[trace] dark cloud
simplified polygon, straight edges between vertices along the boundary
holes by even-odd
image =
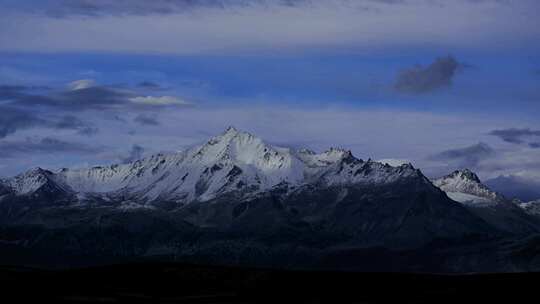
[[[0,138],[4,138],[7,136],[12,134],[21,129],[27,129],[40,126],[47,126],[47,121],[25,111],[13,108],[7,107],[0,107]]]
[[[146,89],[157,90],[162,88],[159,84],[152,82],[148,81],[145,81],[138,83],[137,86],[138,87]]]
[[[12,85],[0,85],[0,101],[5,100],[9,101],[15,99],[22,98],[26,96],[32,92],[38,92],[47,91],[51,88],[44,86],[34,86]]]
[[[151,0],[70,0],[49,0],[42,4],[38,2],[31,5],[23,3],[19,4],[13,4],[4,8],[14,10],[23,10],[29,12],[40,13],[59,18],[75,15],[89,16],[128,15],[163,15],[175,13],[188,12],[200,8],[227,9],[231,8],[258,7],[266,8],[270,6],[299,7],[304,6],[309,7],[322,2],[319,0]],[[366,2],[388,4],[390,5],[406,3],[406,0],[366,0]],[[348,4],[350,0],[331,0],[336,3]]]
[[[485,181],[485,184],[495,191],[501,193],[509,198],[517,198],[523,201],[529,201],[533,200],[540,199],[540,184],[536,181],[528,179],[524,177],[513,175],[502,175],[495,178]]]
[[[133,162],[142,158],[145,150],[143,147],[135,144],[135,146],[134,144],[129,152],[129,155],[126,157],[121,159],[122,163],[129,163]]]
[[[72,87],[71,89],[43,94],[20,94],[16,96],[9,101],[9,105],[34,109],[38,108],[51,109],[72,112],[78,112],[88,110],[105,110],[116,111],[128,109],[142,111],[166,107],[184,105],[178,102],[171,102],[170,100],[176,101],[176,97],[170,96],[140,96],[130,89],[121,87],[93,85],[87,87],[84,83],[78,87]],[[75,83],[82,83],[83,80],[74,82]]]
[[[43,114],[37,114],[27,110],[4,106],[0,106],[0,138],[4,138],[21,130],[36,128],[42,128],[66,130],[73,130],[82,135],[93,135],[97,133],[98,129],[76,117],[71,115],[59,116],[60,117],[50,115],[46,119]]]
[[[132,96],[130,93],[113,87],[105,86],[96,86],[82,87],[77,89],[63,90],[63,91],[40,93],[41,94],[30,93],[27,87],[14,87],[10,88],[6,87],[4,90],[6,94],[10,93],[11,99],[10,104],[21,107],[29,107],[33,108],[37,106],[46,107],[51,107],[68,110],[103,109],[117,107],[122,104],[130,102],[128,98]]]
[[[11,85],[0,85],[0,100],[3,100],[15,98],[19,97],[23,95],[23,92],[27,90],[27,86]]]
[[[266,6],[270,5],[293,6],[314,3],[313,0],[154,0],[150,1],[146,0],[72,0],[68,1],[56,0],[47,1],[48,5],[33,7],[34,11],[43,12],[49,15],[57,17],[63,17],[73,15],[102,16],[105,15],[137,15],[168,14],[188,11],[198,8],[215,8],[220,9],[251,6]],[[385,3],[400,2],[400,0],[371,0]]]
[[[537,148],[538,143],[534,141],[530,141],[532,138],[540,136],[540,130],[532,130],[528,128],[519,129],[517,128],[511,128],[509,129],[504,129],[494,130],[488,133],[491,135],[496,136],[504,141],[509,143],[518,144],[522,144],[528,142],[530,147]]]
[[[431,160],[442,161],[446,161],[458,166],[459,167],[468,167],[472,168],[476,167],[481,160],[494,156],[496,154],[494,150],[488,145],[484,143],[480,143],[467,147],[447,150],[439,153],[430,157]]]
[[[412,94],[420,94],[429,92],[441,88],[451,86],[453,78],[461,64],[460,64],[451,56],[437,58],[434,62],[427,66],[418,65],[411,68],[400,71],[397,77],[395,85],[395,89],[400,92]]]
[[[82,143],[68,142],[49,137],[46,137],[37,141],[30,139],[19,141],[0,141],[0,158],[7,158],[18,157],[22,154],[39,154],[62,153],[87,154],[92,154],[101,151],[99,148],[91,147]]]
[[[83,121],[75,116],[71,115],[62,116],[61,119],[53,123],[53,126],[58,129],[65,129],[76,130],[79,134],[88,136],[95,135],[100,130]]]
[[[150,115],[140,114],[134,118],[134,122],[138,123],[142,125],[156,126],[160,124],[156,116],[152,115]]]
[[[106,86],[97,86],[92,87],[62,92],[58,94],[44,95],[25,95],[15,100],[16,104],[24,106],[43,106],[60,108],[68,110],[104,109],[113,108],[128,102],[129,94],[123,92]]]

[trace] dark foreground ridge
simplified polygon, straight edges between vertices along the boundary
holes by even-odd
[[[517,303],[535,298],[540,273],[446,275],[393,273],[327,272],[317,271],[284,271],[278,270],[157,263],[137,263],[66,270],[43,270],[24,268],[0,267],[0,280],[3,299],[20,302],[28,300],[56,303],[263,303],[464,303],[475,302],[479,303],[498,302]]]

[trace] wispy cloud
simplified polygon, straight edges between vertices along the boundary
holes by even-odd
[[[60,116],[52,114],[46,115],[39,115],[28,110],[5,106],[0,106],[0,139],[13,134],[20,130],[25,130],[35,128],[42,128],[62,130],[73,130],[82,135],[95,135],[99,130],[90,123],[84,121],[72,115],[60,115]]]
[[[77,80],[72,82],[68,84],[68,88],[74,91],[76,90],[85,89],[95,86],[96,86],[96,82],[94,80],[90,79],[80,79],[82,80]]]
[[[475,168],[479,163],[481,161],[494,156],[496,154],[494,149],[488,145],[484,143],[477,143],[477,144],[466,147],[447,150],[436,154],[430,157],[430,159],[440,161],[445,161],[451,163],[451,166],[458,167],[462,167]]]
[[[220,10],[250,8],[257,7],[261,8],[282,7],[299,7],[303,6],[307,7],[324,4],[333,3],[339,5],[350,5],[355,2],[362,2],[366,5],[377,3],[386,4],[397,4],[404,3],[404,0],[358,0],[354,1],[346,0],[237,0],[152,0],[154,1],[140,0],[121,1],[115,0],[72,0],[68,1],[56,0],[50,0],[45,3],[36,2],[31,5],[14,3],[6,8],[13,10],[24,9],[32,11],[36,13],[42,13],[58,18],[76,15],[89,16],[99,16],[116,15],[120,16],[131,15],[164,15],[177,13],[188,12],[199,9],[216,9]]]
[[[191,103],[173,96],[135,96],[128,99],[135,104],[141,105],[154,106],[158,106],[181,105],[191,105]]]
[[[57,129],[61,129],[76,130],[79,134],[88,136],[95,135],[99,130],[98,128],[93,126],[89,123],[83,121],[77,117],[72,115],[66,115],[61,117],[58,121],[52,122],[52,127]]]
[[[144,81],[137,84],[137,87],[147,89],[153,90],[157,90],[162,89],[162,86],[154,82],[148,81]]]
[[[0,20],[0,50],[81,51],[111,51],[189,54],[239,52],[251,52],[265,50],[296,50],[300,49],[355,48],[368,49],[384,47],[433,45],[451,47],[515,47],[527,42],[535,43],[540,36],[540,23],[535,13],[540,7],[539,1],[527,0],[510,2],[504,1],[473,1],[467,0],[445,1],[419,0],[397,1],[370,0],[358,1],[345,0],[297,1],[286,0],[280,1],[135,1],[61,1],[69,5],[33,4],[44,8],[7,9]],[[53,18],[49,12],[55,8],[57,12]]]
[[[150,115],[140,114],[136,116],[133,121],[141,125],[143,125],[156,126],[160,124],[157,118],[158,117],[154,115]]]
[[[511,128],[507,129],[502,129],[494,130],[489,133],[491,135],[496,136],[506,142],[514,144],[522,144],[526,143],[532,148],[540,148],[540,144],[538,141],[540,138],[540,130],[532,130],[529,128],[517,129],[519,128]]]
[[[65,90],[50,91],[45,94],[28,94],[10,89],[6,89],[6,94],[10,97],[7,104],[13,106],[32,108],[37,107],[42,107],[53,108],[68,111],[97,110],[119,110],[129,108],[142,110],[149,107],[156,109],[161,107],[180,106],[192,105],[190,103],[176,96],[139,96],[136,91],[128,88],[97,84],[94,80],[86,79],[70,82]]]
[[[12,98],[16,98],[22,95],[23,95],[24,91],[26,91],[27,87],[18,85],[0,85],[0,100],[8,100]]]
[[[0,158],[7,158],[20,157],[22,154],[26,155],[39,153],[43,154],[58,153],[62,153],[69,154],[74,153],[78,155],[85,154],[92,154],[100,151],[99,148],[89,146],[83,143],[69,142],[50,137],[46,137],[39,140],[29,139],[24,140],[4,141],[0,141]]]
[[[9,135],[14,133],[18,130],[31,128],[39,126],[47,126],[47,121],[25,111],[9,107],[5,107],[0,106],[0,138],[3,138]]]

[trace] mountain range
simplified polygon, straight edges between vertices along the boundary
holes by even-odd
[[[347,269],[385,271],[511,271],[537,269],[540,265],[536,259],[539,241],[536,235],[540,230],[540,203],[524,203],[508,199],[485,186],[473,172],[465,169],[432,181],[410,164],[395,166],[357,158],[348,150],[333,148],[321,153],[273,146],[251,134],[231,128],[203,144],[177,153],[154,155],[131,163],[81,169],[62,169],[55,172],[37,168],[11,178],[0,180],[0,239],[5,262],[52,265],[87,264],[138,258],[167,259],[198,262],[287,267]]]

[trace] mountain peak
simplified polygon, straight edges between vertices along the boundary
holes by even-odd
[[[39,167],[37,167],[18,175],[9,181],[9,186],[19,194],[26,194],[31,193],[35,191],[41,187],[49,182],[53,173]]]
[[[450,174],[449,177],[451,177],[460,178],[465,180],[469,180],[476,183],[480,183],[481,185],[481,181],[477,175],[472,171],[467,168],[464,169],[458,170],[457,170]]]
[[[239,132],[238,129],[233,126],[228,126],[223,134],[235,134]]]
[[[481,203],[498,202],[506,200],[503,196],[493,191],[483,184],[477,175],[472,171],[468,169],[460,169],[462,170],[457,170],[448,175],[433,181],[433,184],[448,194],[454,200],[464,203]]]
[[[238,129],[233,126],[229,126],[222,134],[215,137],[210,140],[211,141],[220,141],[229,143],[230,142],[236,139],[258,139],[258,138],[250,133],[243,131],[242,131]]]

